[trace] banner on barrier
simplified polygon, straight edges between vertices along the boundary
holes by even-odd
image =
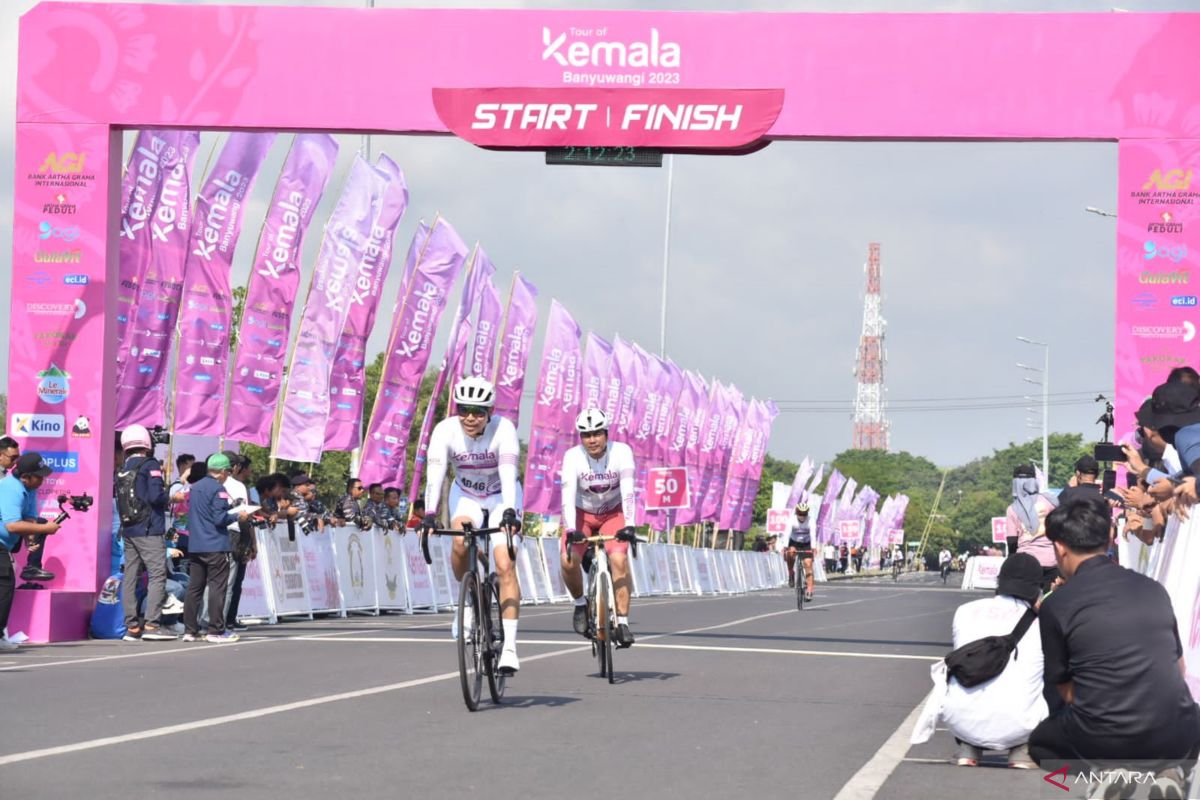
[[[435,608],[435,597],[433,579],[429,566],[425,562],[420,549],[419,538],[415,535],[406,535],[400,537],[406,561],[406,575],[408,583],[409,599],[413,608]]]
[[[269,531],[255,530],[259,556],[248,562],[243,580],[241,598],[239,602],[239,616],[243,618],[252,618],[265,619],[272,623],[276,621],[275,616],[270,604],[268,591],[264,578],[264,568],[267,564],[267,538],[271,535]]]
[[[552,595],[555,599],[567,599],[570,595],[562,578],[560,564],[560,539],[556,537],[543,537],[538,540],[542,549],[543,559],[546,564]]]
[[[338,611],[344,613],[338,582],[337,571],[334,558],[334,549],[332,537],[323,533],[304,535],[296,537],[301,547],[311,603],[311,609],[315,612]]]
[[[540,547],[538,540],[530,537],[523,539],[522,544],[523,552],[526,554],[533,580],[532,588],[536,597],[539,602],[553,602],[552,588],[549,573],[550,565],[543,557],[543,552]],[[555,561],[555,569],[557,572],[557,565]]]
[[[405,556],[400,536],[371,532],[375,554],[374,559],[378,606],[382,609],[397,610],[411,610],[410,600],[405,572]]]
[[[340,590],[345,610],[377,610],[376,573],[373,563],[375,555],[372,535],[354,528],[338,528],[333,533]]]
[[[705,550],[693,550],[693,561],[695,566],[697,590],[701,594],[711,594],[716,593],[717,589],[714,583],[710,567],[710,559],[711,551]]]
[[[270,567],[269,584],[271,588],[272,607],[276,616],[299,615],[311,615],[311,605],[303,558],[298,541],[293,541],[288,538],[286,527],[277,527],[271,530],[266,538],[267,551],[267,562]]]

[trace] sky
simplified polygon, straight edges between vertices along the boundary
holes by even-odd
[[[747,157],[675,156],[670,222],[666,354],[682,367],[735,384],[747,395],[774,399],[781,408],[768,449],[773,456],[798,461],[807,455],[826,461],[849,447],[868,243],[880,242],[892,448],[924,456],[945,467],[961,464],[1014,442],[1041,436],[1042,387],[1025,381],[1043,377],[1016,364],[1042,367],[1044,350],[1016,340],[1019,335],[1049,344],[1049,429],[1099,439],[1097,394],[1113,395],[1115,220],[1083,211],[1086,206],[1116,210],[1116,142],[879,142],[778,141]],[[516,268],[539,288],[540,325],[525,390],[532,392],[550,297],[562,301],[583,328],[610,339],[614,333],[659,352],[668,170],[545,166],[541,154],[488,152],[451,137],[372,136],[372,156],[387,152],[404,170],[411,196],[395,248],[403,254],[419,220],[445,215],[469,244],[479,241],[498,268],[497,285],[504,293]],[[782,2],[410,3],[376,0],[375,7],[436,6],[831,12],[1114,11],[1109,3],[1090,0],[998,0],[991,2],[908,0]],[[17,20],[34,2],[10,0],[0,10],[0,269],[0,286],[10,282]],[[291,136],[278,139],[252,195],[232,279],[244,285],[262,219]],[[338,167],[315,219],[326,219],[362,136],[341,134]],[[400,271],[398,255],[386,287],[368,354],[383,350]],[[1200,11],[1200,0],[1123,0],[1126,11]],[[225,4],[363,7],[366,2],[235,2]],[[321,237],[305,239],[305,287]],[[0,348],[0,391],[7,390],[7,346]],[[206,133],[198,165],[220,138]],[[9,303],[0,303],[0,330],[8,330]],[[528,438],[528,402],[520,430]],[[445,320],[434,363],[445,344]]]

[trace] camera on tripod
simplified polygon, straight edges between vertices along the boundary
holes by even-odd
[[[171,438],[171,433],[159,424],[149,430],[150,439],[153,446],[170,444]]]

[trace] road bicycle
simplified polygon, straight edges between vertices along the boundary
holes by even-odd
[[[640,540],[633,536],[602,536],[598,535],[567,543],[566,557],[569,563],[572,558],[571,544],[584,543],[588,546],[583,559],[583,564],[588,564],[586,593],[589,625],[587,637],[591,640],[593,654],[598,660],[601,677],[606,677],[610,684],[614,683],[613,659],[614,643],[617,629],[614,587],[605,548],[599,545],[609,541],[618,540],[630,542],[630,556],[637,557],[637,544]]]
[[[462,578],[455,615],[458,633],[458,662],[464,701],[471,712],[478,710],[485,676],[493,704],[500,704],[505,692],[507,677],[498,670],[498,664],[504,641],[498,576],[489,566],[489,549],[487,545],[490,535],[502,531],[499,527],[475,529],[467,522],[461,530],[437,529],[420,533],[421,550],[427,564],[433,564],[429,546],[429,535],[462,537],[467,545],[467,569]],[[511,559],[516,563],[516,553],[512,532],[506,532],[507,550]],[[467,620],[469,608],[471,620]]]

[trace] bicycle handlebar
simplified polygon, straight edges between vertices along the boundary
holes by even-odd
[[[635,536],[631,537],[626,537],[618,535],[609,536],[599,535],[589,537],[585,537],[580,540],[572,542],[568,541],[566,549],[566,559],[569,564],[572,560],[572,555],[571,550],[573,545],[578,544],[587,544],[592,545],[615,540],[629,542],[631,547],[631,553],[633,557],[637,558],[637,543],[648,543],[648,540],[639,538]]]
[[[424,529],[418,528],[422,553],[424,559],[427,565],[432,565],[432,556],[429,549],[429,535],[436,535],[469,538],[474,539],[505,531],[503,527],[497,527],[476,529],[468,526],[463,529]],[[517,556],[513,543],[513,534],[507,533],[507,548],[510,558],[515,561]]]

